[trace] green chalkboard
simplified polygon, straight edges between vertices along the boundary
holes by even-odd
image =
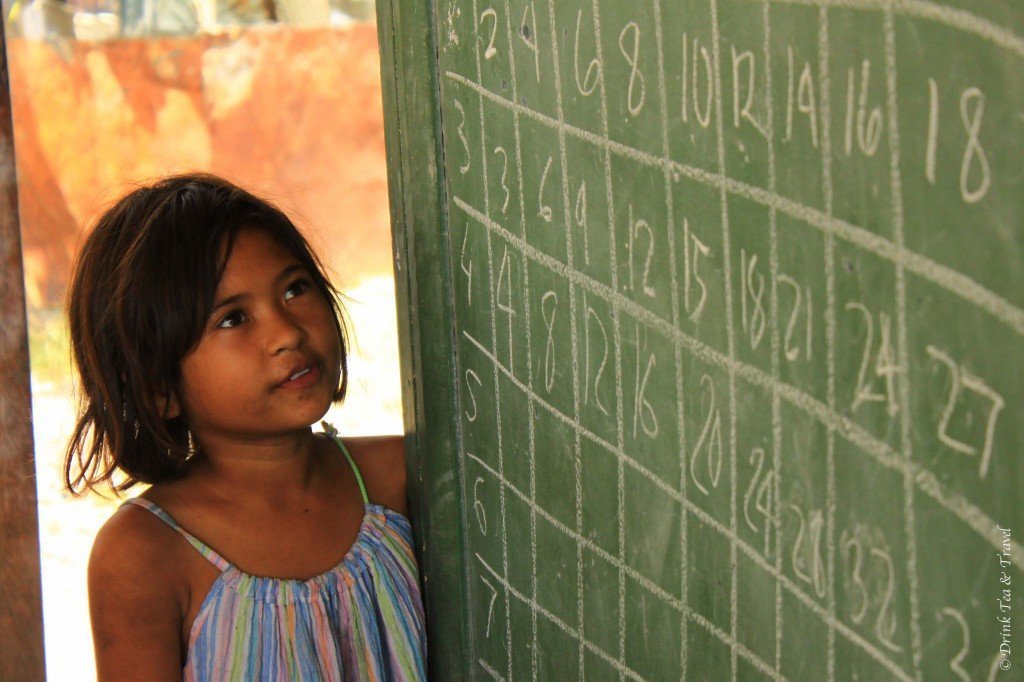
[[[1024,662],[1024,226],[1024,7],[1008,0],[778,0],[394,0],[378,3],[416,527],[429,617],[432,673],[439,679],[974,679],[1015,679]]]

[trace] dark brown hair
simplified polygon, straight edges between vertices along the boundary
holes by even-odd
[[[307,269],[313,283],[331,306],[341,349],[341,373],[334,401],[343,400],[348,384],[346,322],[339,295],[324,273],[324,268],[299,231],[279,208],[222,179],[206,174],[187,174],[170,177],[128,193],[103,214],[87,237],[76,262],[67,304],[72,353],[80,381],[81,399],[79,417],[65,456],[64,484],[70,492],[80,494],[105,482],[118,493],[140,482],[153,484],[179,477],[185,473],[189,438],[183,416],[167,419],[158,407],[157,394],[179,395],[182,359],[198,344],[237,232],[243,228],[260,228],[287,249]],[[125,479],[115,481],[118,470]]]

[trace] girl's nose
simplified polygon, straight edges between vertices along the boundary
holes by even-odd
[[[268,349],[271,354],[276,354],[288,350],[294,350],[300,347],[306,339],[307,334],[303,326],[287,310],[279,310],[271,314],[268,319]]]

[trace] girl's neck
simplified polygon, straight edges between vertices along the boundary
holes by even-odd
[[[214,440],[204,446],[192,464],[192,476],[201,481],[216,497],[229,499],[242,504],[253,503],[274,505],[307,494],[316,481],[319,470],[318,439],[311,431],[307,430],[295,435],[276,440],[243,443]]]

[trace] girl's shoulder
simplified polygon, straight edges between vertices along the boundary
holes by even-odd
[[[406,489],[406,471],[404,438],[400,435],[345,437],[343,443],[355,462],[363,479],[370,502],[387,508],[408,516],[408,505]]]
[[[101,570],[139,573],[133,579],[173,589],[177,598],[187,600],[187,583],[183,578],[183,565],[192,559],[188,543],[182,542],[179,532],[149,509],[126,501],[103,524],[96,535],[90,557],[90,571],[93,564]],[[154,484],[137,497],[157,504],[161,509],[176,511],[175,501],[182,497],[182,481]]]
[[[180,666],[181,645],[180,634],[181,615],[188,600],[188,587],[181,573],[180,550],[173,530],[147,510],[128,504],[119,508],[101,527],[93,544],[88,566],[88,588],[93,634],[100,668],[116,677],[121,673],[127,673],[139,660],[147,660],[154,670],[171,671]]]
[[[180,574],[170,559],[174,559],[181,545],[177,532],[149,510],[135,504],[123,503],[98,530],[90,556],[90,572],[93,567],[110,572],[138,573],[132,577],[165,586]],[[149,498],[148,491],[139,497]]]

